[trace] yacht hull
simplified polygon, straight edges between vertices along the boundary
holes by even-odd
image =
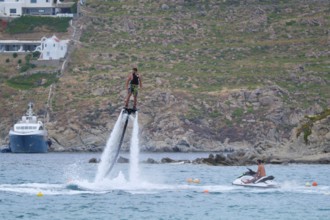
[[[24,134],[10,133],[9,135],[10,143],[9,147],[10,147],[12,153],[46,153],[48,150],[48,146],[46,136],[42,134]]]

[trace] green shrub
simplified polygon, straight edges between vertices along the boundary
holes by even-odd
[[[25,57],[25,60],[28,64],[30,61],[32,56],[33,55],[29,53],[29,55],[28,53]]]
[[[308,136],[312,134],[312,128],[314,123],[327,117],[330,115],[330,109],[327,109],[317,115],[309,116],[305,116],[309,121],[305,123],[300,127],[298,128],[296,136],[297,138],[302,133],[304,133],[304,140],[305,144],[308,144]]]
[[[71,7],[70,9],[71,13],[76,14],[77,12],[77,2],[75,2]]]
[[[232,116],[235,118],[241,118],[243,115],[244,111],[245,110],[241,108],[237,108],[233,111]]]
[[[37,66],[34,64],[32,64],[28,62],[26,63],[20,67],[19,71],[22,73],[27,71],[28,70],[32,68],[35,68]]]
[[[62,18],[52,17],[30,16],[22,16],[18,18],[16,18],[10,22],[8,24],[6,31],[10,34],[29,33],[33,33],[35,28],[40,27],[45,27],[51,31],[56,32],[66,32],[68,27],[69,27],[69,21],[72,19],[66,17]]]
[[[13,53],[13,58],[17,58],[18,54],[17,53]]]
[[[291,26],[295,24],[297,22],[293,20],[290,21],[286,22],[287,27],[288,26]]]
[[[7,79],[7,84],[12,87],[18,89],[22,89],[26,90],[42,86],[45,87],[47,87],[53,83],[58,81],[57,74],[58,73],[35,73],[37,74],[27,75],[22,75],[14,77],[8,80]],[[44,78],[46,81],[46,83],[42,85],[41,85],[40,81],[41,83]]]
[[[212,118],[217,118],[222,115],[221,114],[219,111],[218,111],[216,110],[212,112],[208,115]]]
[[[41,53],[39,51],[35,51],[32,53],[32,57],[35,58],[39,58]]]

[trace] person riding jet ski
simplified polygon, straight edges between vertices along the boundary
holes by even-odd
[[[254,183],[255,182],[259,179],[267,175],[266,174],[266,173],[264,165],[264,161],[259,159],[257,161],[258,167],[257,171],[253,178],[249,180],[245,180],[243,181],[242,179],[242,182],[246,184],[250,183]]]

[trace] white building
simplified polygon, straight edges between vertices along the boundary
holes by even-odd
[[[25,15],[50,15],[65,14],[69,13],[72,14],[71,9],[72,5],[74,5],[74,2],[63,3],[58,0],[0,0],[0,17],[20,16]]]
[[[59,40],[54,34],[53,36],[49,38],[43,37],[41,40],[37,41],[31,41],[23,40],[25,41],[15,40],[0,40],[0,53],[26,53],[30,52],[39,51],[40,55],[39,60],[57,60],[65,57],[66,53],[67,53],[69,40]]]
[[[36,48],[36,52],[37,51],[41,52],[39,60],[57,60],[65,57],[65,56],[67,52],[69,40],[60,40],[54,35],[50,38],[43,37],[41,40],[41,45]]]
[[[35,49],[41,44],[41,40],[37,41],[19,40],[0,40],[0,53],[15,53],[22,52],[22,53],[35,51]]]

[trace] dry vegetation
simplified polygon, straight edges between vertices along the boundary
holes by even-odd
[[[93,118],[93,122],[102,125],[105,116],[115,117],[114,109],[119,109],[123,104],[125,79],[132,66],[137,66],[144,77],[144,89],[140,98],[141,104],[149,115],[156,109],[166,109],[167,92],[174,93],[177,101],[188,102],[188,108],[177,113],[182,121],[186,119],[198,123],[202,120],[211,121],[216,133],[223,127],[239,126],[243,115],[253,114],[249,107],[237,107],[231,110],[233,121],[226,120],[224,111],[218,109],[220,100],[225,99],[231,91],[252,90],[266,86],[275,85],[289,92],[282,96],[286,108],[307,109],[311,106],[317,105],[324,109],[329,106],[330,94],[329,86],[330,76],[329,41],[330,19],[330,2],[319,0],[313,2],[296,0],[291,1],[219,1],[215,0],[197,1],[152,1],[148,0],[106,1],[90,0],[82,7],[81,16],[77,22],[77,26],[83,33],[79,42],[75,43],[76,48],[70,59],[68,67],[56,86],[52,104],[53,120],[60,120],[64,125],[74,109],[77,117],[82,121],[93,112],[101,111],[101,116]],[[0,56],[1,62],[0,72],[1,86],[1,103],[7,108],[13,108],[13,102],[23,106],[28,96],[46,102],[46,95],[40,95],[34,90],[24,91],[25,98],[19,100],[20,91],[16,91],[6,85],[7,73],[18,74],[13,63],[4,64],[5,56]],[[256,118],[264,120],[265,111],[253,112]],[[47,95],[48,89],[39,88]],[[21,38],[29,38],[27,33]],[[67,37],[73,32],[70,28]],[[34,34],[40,37],[41,33]]]

